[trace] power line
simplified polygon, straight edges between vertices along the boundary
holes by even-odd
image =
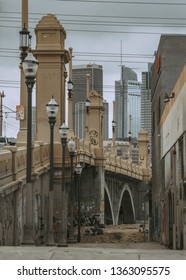
[[[175,20],[179,21],[181,20],[185,21],[186,19],[185,17],[163,17],[145,16],[131,16],[107,15],[100,15],[82,14],[61,14],[55,13],[56,16],[63,17],[70,17],[70,18],[74,17],[78,17],[82,18],[85,17],[89,19],[92,18],[105,18],[112,19],[110,18],[123,19],[143,19],[148,20],[146,19],[153,20],[151,19],[156,20]],[[36,15],[39,17],[37,18],[29,18],[29,20],[31,19],[36,20],[40,20],[40,18],[44,16],[42,15],[44,14],[35,12],[33,13],[28,13],[31,15]],[[19,12],[8,12],[2,11],[4,12],[0,12],[0,14],[20,14],[20,21],[21,19],[21,13]]]
[[[117,53],[98,52],[84,52],[76,51],[72,53],[74,57],[79,56],[77,57],[86,56],[92,56],[99,57],[101,56],[106,57],[110,57],[121,58],[121,54]],[[131,53],[122,54],[122,57],[140,58],[150,58],[154,57],[154,54],[149,54]],[[0,53],[3,52],[14,53],[19,54],[19,50],[13,49],[4,49],[0,48]],[[2,80],[0,80],[0,81],[4,81]]]
[[[112,1],[104,0],[106,1],[96,0],[57,0],[55,1],[68,2],[76,2],[89,3],[106,4],[121,4],[136,5],[160,5],[177,6],[185,6],[186,4],[186,3],[170,2],[150,2],[134,1]]]
[[[10,108],[5,105],[3,105],[3,107],[9,110],[10,111],[12,112],[10,113],[16,113],[16,111],[14,111],[14,110]],[[8,113],[9,113],[9,112],[8,111]]]
[[[113,27],[119,26],[123,27],[124,26],[137,26],[135,25],[142,27],[182,27],[186,26],[186,23],[174,23],[174,25],[171,21],[171,23],[167,22],[165,25],[165,23],[155,22],[149,21],[151,22],[142,22],[134,21],[136,22],[124,21],[126,22],[119,21],[115,21],[95,20],[84,20],[74,19],[76,20],[69,19],[71,20],[65,19],[67,20],[63,20],[63,24],[79,25],[83,25],[88,26],[86,25],[95,26],[101,26],[99,25],[106,26],[115,26]],[[16,21],[15,20],[11,21],[8,16],[8,18],[7,20],[5,16],[5,19],[2,19],[1,17],[0,21],[5,22],[3,21],[13,22],[17,22],[20,23],[22,19],[18,20],[16,18]],[[33,21],[29,21],[32,23],[37,24],[37,23],[39,19]]]
[[[88,33],[86,32],[95,33],[101,33],[124,34],[133,34],[150,35],[160,35],[163,33],[161,32],[155,32],[139,31],[125,31],[121,30],[123,31],[107,30],[109,31],[105,30],[90,30],[86,29],[88,30],[80,29],[70,29],[66,28],[65,30],[68,32],[83,32]],[[10,26],[6,26],[0,25],[0,29],[1,27],[4,28],[16,28],[16,29],[20,27]],[[168,34],[172,34],[172,32],[165,32]],[[29,28],[30,30],[34,29],[36,29],[31,27]]]

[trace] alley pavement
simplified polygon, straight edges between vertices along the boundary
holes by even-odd
[[[141,244],[133,244],[123,248],[118,246],[113,244],[112,245],[108,244],[87,244],[85,245],[81,244],[77,244],[69,245],[66,247],[60,247],[54,246],[50,247],[44,246],[1,246],[0,249],[0,260],[186,260],[186,250],[170,250],[165,247],[151,243]]]

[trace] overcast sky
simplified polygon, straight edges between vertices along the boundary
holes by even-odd
[[[48,13],[55,14],[67,32],[66,48],[72,47],[75,56],[72,64],[96,63],[103,65],[104,85],[104,97],[110,104],[110,109],[114,96],[114,81],[120,79],[120,66],[122,60],[122,64],[132,68],[138,75],[138,79],[141,80],[141,72],[147,70],[147,64],[154,61],[154,53],[157,49],[161,34],[166,33],[173,33],[186,34],[186,19],[185,15],[186,7],[186,0],[154,0],[134,0],[128,1],[122,0],[110,1],[112,0],[94,1],[90,0],[85,1],[41,0],[29,0],[29,29],[32,35],[32,48],[35,49],[35,40],[34,29],[39,20]],[[16,107],[20,103],[19,98],[20,93],[19,84],[20,77],[19,66],[19,32],[21,29],[21,0],[0,0],[0,91],[4,91],[6,96],[3,101],[4,105],[4,134],[16,137],[19,124],[15,119],[15,114],[10,111],[15,111]],[[88,51],[90,53],[85,56]]]

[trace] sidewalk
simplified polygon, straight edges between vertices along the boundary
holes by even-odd
[[[18,247],[10,246],[4,246],[0,247],[0,260],[186,260],[186,250],[182,251],[175,251],[167,249],[164,247],[155,243],[143,243],[139,244],[128,244],[128,246],[124,248],[119,244],[120,248],[115,244],[78,244],[70,245],[67,247],[58,247],[22,246]]]

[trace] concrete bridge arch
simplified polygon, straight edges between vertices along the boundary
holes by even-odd
[[[104,211],[105,221],[106,224],[115,224],[114,217],[113,206],[111,196],[108,188],[106,183],[105,182],[104,192],[104,196],[105,200],[104,198],[105,207]]]
[[[106,176],[105,181],[105,198],[104,196],[105,207],[104,211],[105,217],[105,224],[115,224],[113,225],[122,224],[134,224],[136,221],[136,211],[139,207],[137,202],[139,201],[138,197],[138,193],[139,189],[135,183],[132,183],[128,184],[125,179],[125,182],[123,182],[122,178],[117,178],[114,176]]]
[[[124,184],[121,194],[120,199],[118,205],[118,212],[116,219],[116,224],[131,224],[135,223],[135,211],[133,199],[132,194],[130,188],[127,184]]]

